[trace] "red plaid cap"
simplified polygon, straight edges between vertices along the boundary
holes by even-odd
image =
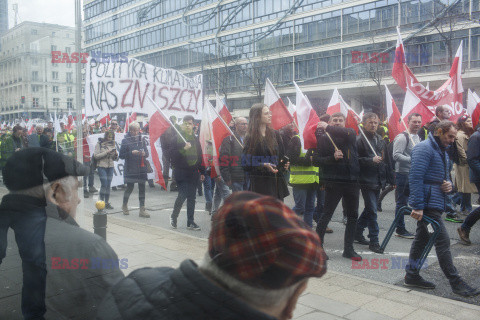
[[[230,275],[252,286],[267,289],[280,289],[294,284],[303,279],[310,277],[321,277],[326,271],[325,255],[318,235],[314,232],[289,208],[280,201],[269,196],[265,196],[251,192],[237,192],[232,194],[214,217],[212,228],[209,238],[209,255],[215,264]]]

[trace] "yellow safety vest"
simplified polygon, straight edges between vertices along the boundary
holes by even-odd
[[[290,168],[290,178],[289,182],[293,185],[298,184],[306,184],[319,183],[319,168],[314,166],[295,166],[291,165]],[[306,153],[303,152],[303,148],[301,146],[300,157],[305,157]],[[298,134],[297,137],[300,138]]]

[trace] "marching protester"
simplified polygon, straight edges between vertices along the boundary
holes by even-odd
[[[305,150],[299,135],[296,135],[291,138],[286,152],[290,162],[290,175],[289,182],[292,187],[295,204],[292,210],[298,215],[303,217],[304,221],[309,227],[313,227],[313,217],[315,209],[315,202],[319,180],[319,171],[317,166],[313,166],[312,159],[313,149]]]
[[[193,260],[184,260],[177,269],[167,268],[147,268],[136,270],[112,288],[100,306],[97,315],[97,320],[119,319],[126,313],[133,319],[183,319],[187,320],[228,319],[236,320],[253,319],[260,320],[275,319],[284,320],[291,319],[298,299],[306,289],[309,278],[322,276],[326,271],[325,257],[318,236],[308,228],[290,209],[277,199],[249,192],[235,192],[230,196],[214,218],[208,244],[208,251],[199,267]],[[135,301],[135,308],[130,308],[133,297]],[[243,233],[239,235],[239,230],[251,230]],[[159,293],[151,295],[149,291]]]
[[[356,145],[356,131],[350,128],[345,128],[345,116],[341,113],[334,113],[331,117],[329,123],[319,122],[317,134],[323,130],[326,134],[317,135],[317,148],[314,154],[314,164],[322,167],[323,176],[325,183],[325,204],[324,213],[320,218],[316,230],[319,235],[323,246],[326,229],[340,200],[344,200],[344,210],[347,217],[347,222],[345,230],[343,257],[359,261],[363,258],[355,252],[353,245],[357,224],[359,200],[359,187],[358,183],[359,167]]]
[[[450,248],[450,241],[448,233],[442,220],[442,214],[445,209],[446,194],[452,192],[452,185],[448,170],[450,160],[445,150],[454,142],[457,132],[454,123],[447,121],[441,121],[436,124],[434,133],[429,133],[428,139],[416,145],[412,151],[411,160],[411,167],[409,176],[410,192],[409,202],[412,209],[411,217],[418,220],[416,234],[410,251],[409,262],[406,267],[405,285],[427,289],[435,289],[435,284],[424,279],[419,275],[418,262],[429,239],[429,232],[426,224],[422,219],[424,215],[433,219],[439,224],[440,230],[435,243],[435,247],[440,267],[449,281],[454,293],[466,297],[480,294],[480,290],[470,287],[459,275],[454,265]]]
[[[379,121],[378,116],[374,113],[365,113],[362,120],[364,133],[359,135],[356,142],[360,172],[359,176],[359,180],[362,196],[364,200],[364,209],[358,220],[357,225],[355,240],[361,244],[368,244],[371,251],[378,253],[383,253],[379,243],[379,229],[377,219],[377,204],[380,192],[385,186],[388,180],[393,185],[393,178],[391,173],[385,162],[386,148],[385,140],[380,135],[376,133]],[[363,235],[363,230],[368,227],[369,232],[368,236],[371,241],[367,241]]]
[[[480,127],[477,126],[476,131],[472,134],[468,140],[467,151],[466,150],[468,164],[470,169],[469,174],[470,182],[474,184],[479,191],[480,189]],[[457,230],[461,240],[461,243],[465,245],[471,245],[471,241],[469,237],[471,229],[480,218],[480,207],[477,207],[475,210],[471,211],[464,221],[462,225]]]
[[[204,191],[206,204],[205,207],[205,211],[211,215],[213,207],[213,199],[215,187],[215,180],[211,178],[212,173],[212,169],[213,159],[212,155],[213,153],[213,149],[212,140],[207,140],[206,145],[204,158],[205,172],[205,177],[203,181]]]
[[[36,125],[35,128],[35,132],[28,136],[28,146],[31,147],[39,147],[46,144],[45,139],[47,139],[43,132],[44,131],[43,126],[39,125]]]
[[[250,190],[262,194],[272,196],[283,201],[284,198],[289,195],[288,187],[282,174],[288,169],[289,164],[286,158],[282,139],[279,133],[270,127],[272,115],[267,105],[259,103],[252,106],[249,113],[249,119],[248,132],[245,140],[244,149],[242,157],[242,165],[244,169],[248,174],[250,179]]]
[[[129,215],[128,201],[136,182],[138,184],[140,209],[139,214],[140,217],[148,218],[151,216],[146,212],[145,205],[145,187],[147,179],[147,170],[146,159],[148,156],[148,151],[146,142],[140,134],[140,127],[138,123],[134,122],[129,125],[129,130],[122,141],[119,154],[119,158],[125,160],[124,171],[124,181],[127,186],[124,192],[122,210],[124,215]]]
[[[469,174],[469,168],[467,158],[468,143],[471,135],[474,133],[473,125],[471,117],[464,115],[457,122],[457,136],[455,141],[455,145],[457,149],[458,157],[458,163],[454,163],[453,167],[455,174],[455,185],[458,193],[454,197],[454,204],[459,201],[460,205],[461,214],[467,215],[472,210],[471,197],[471,193],[478,193],[477,187],[470,181]]]
[[[116,149],[115,140],[115,133],[112,131],[107,131],[105,134],[103,139],[99,139],[95,147],[94,155],[96,167],[97,169],[101,184],[99,199],[105,202],[105,209],[114,209],[110,202],[110,190],[112,179],[113,179],[114,163],[118,158],[118,154]]]
[[[122,129],[121,128],[118,124],[117,120],[112,120],[110,126],[111,127],[107,130],[114,132],[115,133],[122,133]]]
[[[69,133],[67,127],[66,127],[64,122],[60,122],[60,124],[61,132],[57,133],[57,142],[65,155],[75,158],[76,151],[75,148],[75,137],[74,135]]]
[[[418,135],[421,141],[423,141],[427,139],[429,133],[433,133],[436,126],[440,121],[445,120],[449,120],[452,114],[449,108],[445,106],[437,106],[435,110],[435,118],[431,121],[425,125],[420,128],[418,132]]]
[[[245,172],[241,164],[241,160],[243,151],[243,147],[238,143],[234,137],[228,136],[223,141],[220,147],[219,153],[220,167],[221,175],[227,186],[234,192],[239,191],[248,190],[248,180]],[[247,119],[243,117],[239,117],[235,119],[235,128],[234,133],[239,142],[243,144],[245,143],[245,137],[247,133],[248,125]]]
[[[91,163],[91,159],[89,147],[87,140],[88,133],[88,129],[85,127],[83,127],[83,144],[82,142],[83,148],[83,164],[89,169],[88,174],[84,177],[83,182],[84,198],[89,198],[90,193],[95,193],[99,191],[94,187],[94,174],[95,168],[92,167]]]
[[[54,141],[54,131],[50,128],[46,127],[48,128],[45,128],[43,133],[46,138],[43,140],[43,144],[40,145],[40,147],[46,148],[55,151],[62,152],[62,151],[61,147],[57,145],[56,141]]]
[[[195,204],[197,187],[197,179],[204,180],[205,169],[202,165],[202,151],[199,140],[195,136],[193,132],[194,120],[193,116],[188,115],[183,118],[183,124],[179,129],[186,142],[177,134],[172,138],[170,153],[172,164],[175,169],[174,173],[176,182],[178,187],[178,193],[170,219],[171,227],[177,229],[177,220],[181,209],[186,199],[187,202],[187,229],[191,230],[200,231],[201,229],[194,221]]]
[[[417,134],[422,122],[422,116],[417,113],[413,113],[408,116],[408,129],[395,137],[393,144],[393,159],[395,163],[395,182],[396,186],[395,193],[395,202],[396,200],[395,214],[398,215],[401,208],[408,205],[408,199],[410,194],[409,181],[409,174],[411,166],[411,154],[414,146],[418,144],[420,140]],[[413,239],[414,235],[406,229],[404,217],[402,215],[396,227],[396,235],[399,237],[409,239]]]
[[[1,159],[0,160],[0,168],[3,168],[8,159],[16,152],[22,150],[25,146],[22,137],[24,129],[20,125],[16,125],[13,129],[12,134],[7,136],[2,142],[0,146]]]

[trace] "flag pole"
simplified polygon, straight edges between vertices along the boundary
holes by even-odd
[[[401,119],[403,124],[405,127],[411,142],[412,142],[413,146],[417,145],[416,144],[413,140],[412,136],[408,129],[408,127],[407,127],[403,118],[403,116]]]
[[[335,151],[336,151],[340,150],[338,148],[331,137],[329,133],[325,131],[326,134],[329,139],[333,145],[335,149]]]
[[[228,126],[224,120],[219,114],[216,109],[212,106],[211,106],[214,111],[216,114],[221,120],[224,125],[235,139],[242,148],[244,147],[243,145],[237,138],[231,130],[229,126]]]
[[[160,113],[167,121],[172,127],[180,137],[181,137],[185,144],[187,143],[186,139],[183,136],[170,120],[170,119],[166,117],[166,116],[163,112],[153,100],[150,96],[147,95],[147,97],[152,103]]]
[[[365,134],[360,125],[358,125],[358,128],[364,138],[373,152],[376,157],[378,156],[373,147],[367,138]]]

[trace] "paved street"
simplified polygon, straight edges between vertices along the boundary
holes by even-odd
[[[343,237],[344,226],[341,222],[341,210],[337,210],[330,226],[335,233],[326,235],[326,250],[330,258],[327,275],[322,278],[310,281],[307,292],[302,296],[295,314],[295,319],[416,319],[420,318],[451,319],[472,319],[480,317],[480,297],[468,299],[460,299],[451,293],[446,279],[439,269],[434,250],[428,257],[428,266],[424,272],[426,278],[435,282],[439,286],[436,290],[423,292],[407,289],[399,285],[404,275],[401,259],[407,258],[408,251],[412,240],[407,240],[393,237],[384,255],[371,253],[368,248],[355,244],[356,250],[366,259],[390,259],[385,263],[386,269],[364,269],[352,268],[352,262],[342,257]],[[161,191],[157,188],[147,188],[146,202],[151,219],[138,218],[138,194],[136,189],[130,199],[129,205],[131,214],[125,217],[120,211],[123,190],[113,191],[111,201],[115,208],[109,216],[107,241],[117,253],[120,259],[128,258],[128,269],[123,271],[127,274],[138,268],[148,266],[167,266],[176,267],[183,259],[190,258],[200,261],[206,249],[206,241],[209,232],[210,216],[204,212],[204,197],[198,197],[195,220],[202,230],[195,232],[186,229],[185,209],[181,213],[178,223],[178,229],[173,231],[169,225],[169,219],[176,193]],[[0,310],[0,319],[20,319],[20,296],[21,284],[20,261],[12,233],[10,231],[7,257],[0,267]],[[461,274],[476,286],[480,286],[478,277],[480,238],[477,225],[472,231],[471,239],[474,244],[470,247],[465,247],[457,243],[458,237],[455,230],[458,225],[447,222],[447,227],[451,236],[452,250],[455,256],[455,262]],[[92,231],[92,215],[98,195],[94,195],[82,202],[78,219],[80,226]],[[389,194],[384,203],[384,212],[379,214],[380,233],[382,239],[392,220],[393,214],[393,194]],[[415,226],[412,220],[407,217],[407,228],[413,232]],[[294,204],[291,196],[285,200],[290,207]]]

